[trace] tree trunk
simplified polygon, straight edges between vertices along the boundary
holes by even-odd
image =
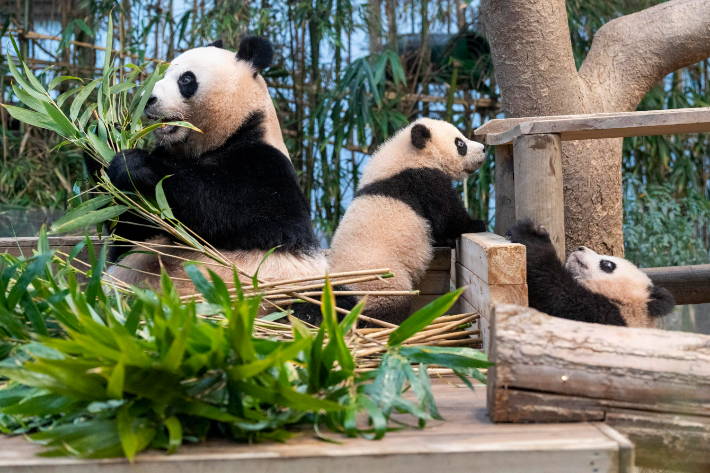
[[[379,52],[382,50],[382,45],[381,36],[382,32],[381,19],[381,0],[370,0],[368,4],[367,22],[369,39],[369,50],[371,54]]]
[[[481,11],[494,62],[496,78],[501,92],[506,117],[542,116],[625,111],[633,111],[653,85],[669,73],[710,56],[710,3],[705,0],[675,0],[608,22],[596,34],[590,51],[578,73],[575,66],[564,0],[481,0]],[[584,245],[601,253],[623,256],[622,203],[621,139],[563,142],[562,153],[564,180],[566,245],[569,249]]]

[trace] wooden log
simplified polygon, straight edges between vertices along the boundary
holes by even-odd
[[[549,117],[530,117],[518,119],[508,119],[501,123],[486,124],[477,131],[477,135],[485,135],[487,145],[500,145],[512,143],[520,136],[540,134],[560,134],[562,141],[597,139],[688,133],[698,133],[710,131],[710,108],[684,109],[612,113]]]
[[[518,178],[515,184],[515,212],[517,220],[529,218],[546,228],[555,247],[558,255],[563,262],[566,258],[565,249],[563,181],[561,151],[561,144],[559,135],[544,134],[546,135],[520,136],[514,140],[514,162],[515,174]]]
[[[513,145],[503,145],[495,147],[495,233],[504,237],[508,229],[515,224],[515,188],[513,152]]]
[[[696,265],[672,267],[646,268],[643,270],[651,279],[655,285],[661,286],[669,290],[673,295],[677,304],[681,305],[686,304],[695,304],[710,303],[710,264]]]
[[[662,457],[666,466],[679,465],[692,471],[710,468],[710,336],[658,330],[597,325],[555,318],[526,307],[507,305],[496,305],[492,314],[489,359],[496,364],[488,370],[488,402],[489,414],[494,422],[545,422],[604,421],[629,437],[637,446],[638,463],[649,466]]]

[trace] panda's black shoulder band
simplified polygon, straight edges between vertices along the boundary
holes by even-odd
[[[256,69],[262,70],[267,68],[272,64],[273,60],[274,51],[272,43],[266,38],[255,36],[248,36],[242,40],[237,54],[237,58],[252,63]]]
[[[220,38],[212,43],[208,44],[207,47],[215,47],[221,49],[223,49],[223,42]]]

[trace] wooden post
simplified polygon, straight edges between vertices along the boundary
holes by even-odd
[[[514,173],[517,178],[515,185],[515,213],[517,221],[528,217],[546,228],[561,260],[565,261],[564,205],[563,194],[563,183],[560,136],[556,134],[541,134],[537,135],[523,135],[513,139]]]
[[[515,222],[515,187],[514,176],[513,145],[500,145],[495,147],[495,233],[503,237],[507,231]]]

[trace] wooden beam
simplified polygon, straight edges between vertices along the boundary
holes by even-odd
[[[504,237],[508,229],[515,224],[515,187],[513,151],[513,145],[501,145],[495,147],[495,233]]]
[[[665,110],[608,114],[598,114],[580,115],[573,117],[542,117],[528,118],[524,120],[518,119],[514,122],[494,124],[481,131],[477,130],[477,134],[486,134],[486,145],[508,144],[521,136],[543,134],[560,134],[562,141],[613,138],[688,133],[710,132],[710,108],[692,108],[688,109]],[[491,130],[502,130],[506,130],[498,133],[490,133]]]
[[[651,279],[655,285],[661,286],[671,291],[678,305],[710,303],[710,264],[696,265],[672,267],[646,268],[642,269]]]
[[[491,316],[489,359],[496,364],[488,370],[488,401],[489,415],[494,422],[558,422],[603,421],[629,437],[636,445],[637,464],[670,466],[685,471],[708,471],[710,464],[710,353],[710,336],[679,332],[589,324],[552,317],[530,308],[510,305],[496,305]]]
[[[519,177],[515,185],[515,216],[516,220],[529,218],[546,228],[561,260],[566,261],[565,246],[563,180],[560,135],[548,135],[520,136],[515,139],[513,144],[514,162],[514,174]]]

